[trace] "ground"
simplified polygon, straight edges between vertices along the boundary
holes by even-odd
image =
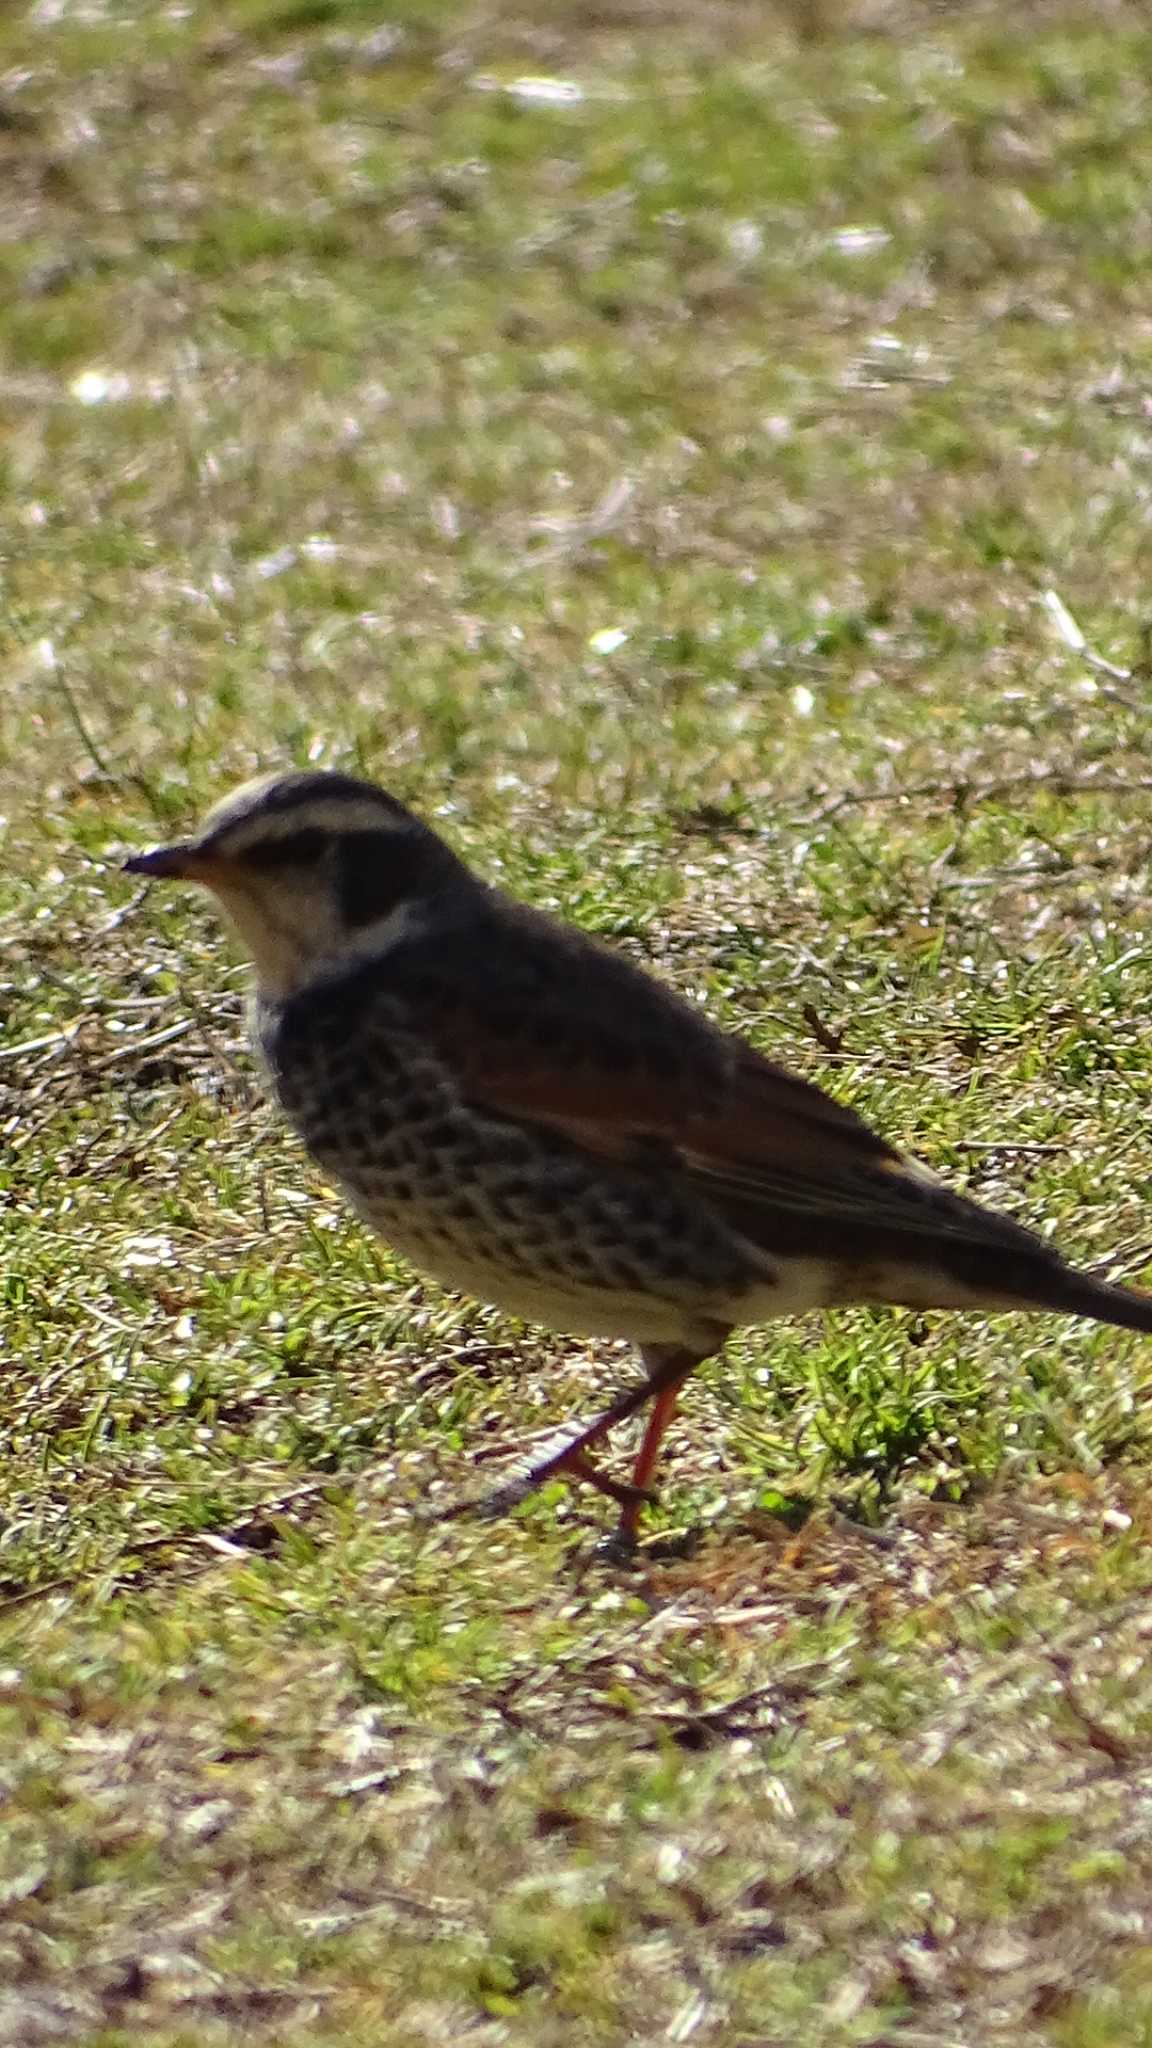
[[[1152,28],[1139,5],[956,5],[266,0],[175,7],[45,0],[0,24],[0,395],[6,524],[0,738],[4,1477],[0,1531],[0,2045],[579,2048],[690,2042],[702,2048],[1132,2048],[1152,2043],[1152,1594],[1148,1345],[1054,1319],[856,1312],[742,1333],[688,1391],[646,1551],[631,1570],[597,1556],[605,1503],[555,1484],[505,1523],[435,1520],[565,1416],[590,1416],[632,1369],[622,1347],[575,1345],[438,1292],[364,1238],[261,1101],[244,1043],[243,972],[206,906],[135,886],[119,865],[258,768],[308,761],[369,771],[423,810],[489,875],[596,930],[859,1109],[939,1171],[1117,1277],[1149,1279],[1149,602]]]

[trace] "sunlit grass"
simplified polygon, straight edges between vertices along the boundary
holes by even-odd
[[[221,9],[41,8],[2,27],[4,620],[0,704],[3,1338],[0,2041],[197,2042],[603,2048],[639,2041],[1094,2048],[1152,2040],[1142,1773],[1152,1709],[1144,1658],[1148,1357],[1134,1338],[1040,1319],[851,1314],[743,1333],[687,1389],[644,1562],[625,1573],[595,1561],[601,1503],[556,1484],[502,1525],[432,1518],[562,1416],[593,1413],[631,1368],[623,1347],[573,1345],[437,1291],[363,1236],[262,1102],[244,1043],[242,974],[207,908],[135,891],[119,862],[258,768],[311,760],[371,773],[429,814],[479,868],[618,944],[977,1194],[1125,1278],[1149,1269],[1146,368],[1152,45],[1134,7],[918,10],[891,6],[500,8],[258,0]]]

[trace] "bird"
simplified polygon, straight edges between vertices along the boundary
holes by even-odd
[[[615,949],[482,880],[432,827],[377,784],[334,769],[266,774],[218,802],[194,836],[132,856],[124,865],[134,875],[206,886],[254,964],[251,1034],[272,1095],[313,1159],[374,1233],[439,1282],[562,1334],[632,1341],[644,1372],[590,1422],[566,1423],[484,1501],[492,1514],[512,1508],[554,1473],[590,1483],[620,1507],[616,1541],[624,1553],[636,1544],[661,1445],[685,1380],[741,1326],[850,1303],[941,1309],[1048,1311],[1152,1333],[1152,1296],[1077,1269],[1032,1230],[952,1189],[881,1136],[853,1109],[768,1058]],[[591,1454],[618,1424],[651,1408],[629,1480],[612,1477]]]

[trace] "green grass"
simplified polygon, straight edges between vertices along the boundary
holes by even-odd
[[[0,1585],[0,2047],[178,2048],[256,2040],[302,2048],[611,2048],[668,2041],[708,2048],[1152,2048],[1147,1353],[1124,1334],[1031,1319],[852,1313],[744,1333],[688,1389],[648,1550],[631,1572],[596,1561],[602,1503],[555,1485],[503,1525],[429,1524],[420,1511],[475,1489],[535,1431],[596,1410],[631,1368],[621,1347],[579,1347],[441,1294],[360,1234],[261,1102],[243,1042],[242,975],[207,908],[135,890],[118,864],[258,768],[309,760],[366,770],[426,811],[487,872],[615,941],[948,1174],[1118,1276],[1148,1273],[1149,923],[1147,274],[1152,232],[1152,30],[1137,6],[698,5],[266,0],[184,10],[62,5],[0,26],[0,462],[5,520],[0,718],[0,1220],[4,1286]]]

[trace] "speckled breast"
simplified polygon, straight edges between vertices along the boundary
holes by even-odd
[[[260,1009],[256,1037],[275,1094],[306,1146],[374,1230],[419,1266],[454,1286],[556,1328],[654,1341],[679,1337],[686,1313],[720,1309],[763,1275],[763,1268],[720,1219],[675,1186],[589,1159],[561,1136],[480,1110],[462,1099],[447,1068],[404,1026],[401,1008],[378,990],[369,1004],[331,991]]]

